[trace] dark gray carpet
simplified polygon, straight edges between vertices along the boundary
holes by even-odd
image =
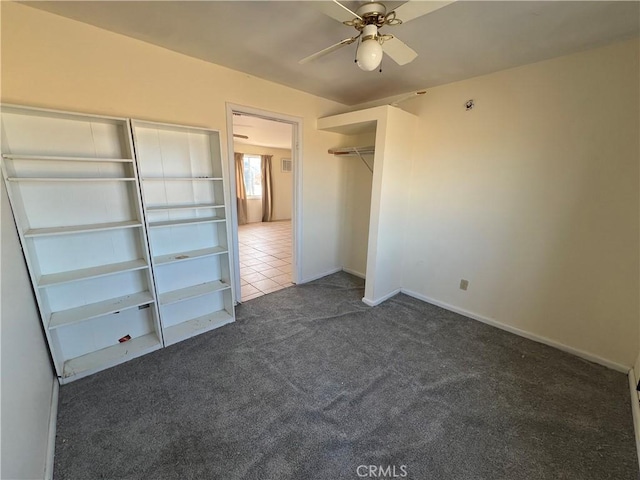
[[[55,479],[241,479],[288,480],[358,479],[358,465],[396,467],[395,476],[415,480],[455,479],[580,479],[637,479],[638,472],[627,379],[624,375],[400,294],[374,309],[361,304],[362,281],[346,274],[336,274],[306,285],[294,287],[250,301],[238,307],[236,323],[71,384],[61,387],[55,462]]]

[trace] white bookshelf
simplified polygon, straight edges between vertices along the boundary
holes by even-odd
[[[155,123],[133,120],[132,128],[136,150],[136,163],[142,189],[146,223],[148,229],[156,290],[165,345],[170,345],[234,321],[235,317],[229,250],[230,228],[227,212],[228,202],[225,167],[222,160],[219,132],[205,129]]]
[[[2,125],[2,172],[41,316],[44,331],[60,381],[65,383],[139,356],[162,347],[162,336],[137,170],[135,166],[129,122],[125,119],[78,114],[7,105],[1,105],[0,110]]]

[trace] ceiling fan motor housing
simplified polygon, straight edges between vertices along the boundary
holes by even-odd
[[[357,9],[356,13],[365,20],[369,19],[373,20],[379,17],[384,18],[387,12],[385,7],[382,3],[374,2],[364,4]]]
[[[355,27],[357,30],[362,31],[367,25],[374,25],[379,28],[386,24],[391,24],[395,25],[401,23],[400,21],[395,19],[395,11],[387,14],[387,10],[384,4],[376,2],[372,2],[362,5],[357,9],[356,14],[361,18],[355,18],[355,19],[343,22],[346,25]]]

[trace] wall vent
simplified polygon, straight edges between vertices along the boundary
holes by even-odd
[[[284,172],[292,172],[292,160],[287,158],[282,158],[281,161],[281,171]]]

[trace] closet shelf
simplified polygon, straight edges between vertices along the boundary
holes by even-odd
[[[149,291],[145,291],[103,301],[77,307],[52,313],[49,322],[49,328],[52,329],[70,325],[87,320],[143,305],[153,303],[154,299],[152,295]]]
[[[195,259],[210,256],[223,254],[228,252],[227,248],[219,247],[213,247],[211,248],[201,249],[175,253],[154,257],[154,263],[157,265],[162,265],[177,262]]]
[[[25,237],[49,236],[91,232],[120,229],[142,227],[141,223],[137,221],[126,221],[124,222],[116,222],[97,224],[79,225],[73,226],[30,229],[24,232]]]
[[[108,264],[92,267],[57,273],[42,275],[38,282],[38,287],[44,287],[104,276],[147,268],[148,266],[146,261],[142,259],[137,259],[131,261]]]
[[[167,211],[171,210],[208,209],[221,208],[225,208],[225,205],[221,204],[184,204],[176,204],[174,205],[166,205],[148,206],[146,211],[152,212]]]
[[[154,333],[150,333],[145,335],[95,351],[85,355],[68,360],[64,363],[63,374],[63,378],[84,374],[83,376],[118,364],[161,348],[161,344],[158,336]]]
[[[185,219],[164,221],[156,222],[150,222],[149,225],[150,228],[155,228],[168,227],[179,226],[202,223],[206,223],[225,222],[226,218],[216,217],[205,217]]]
[[[212,281],[163,293],[159,295],[159,301],[160,305],[165,305],[175,303],[197,297],[206,295],[213,292],[225,290],[230,288],[231,286],[221,281]]]
[[[368,154],[375,154],[375,146],[363,146],[361,147],[340,147],[329,149],[327,153],[337,156],[358,156]]]
[[[224,179],[217,177],[145,177],[141,179],[144,181],[221,181]]]
[[[165,345],[171,345],[185,339],[193,336],[219,327],[229,323],[233,322],[233,316],[225,310],[214,312],[189,320],[183,322],[165,329],[164,334]]]
[[[132,163],[134,159],[110,158],[84,157],[61,156],[33,155],[3,154],[2,157],[6,159],[13,160],[38,161],[73,161],[82,162],[125,163]]]

